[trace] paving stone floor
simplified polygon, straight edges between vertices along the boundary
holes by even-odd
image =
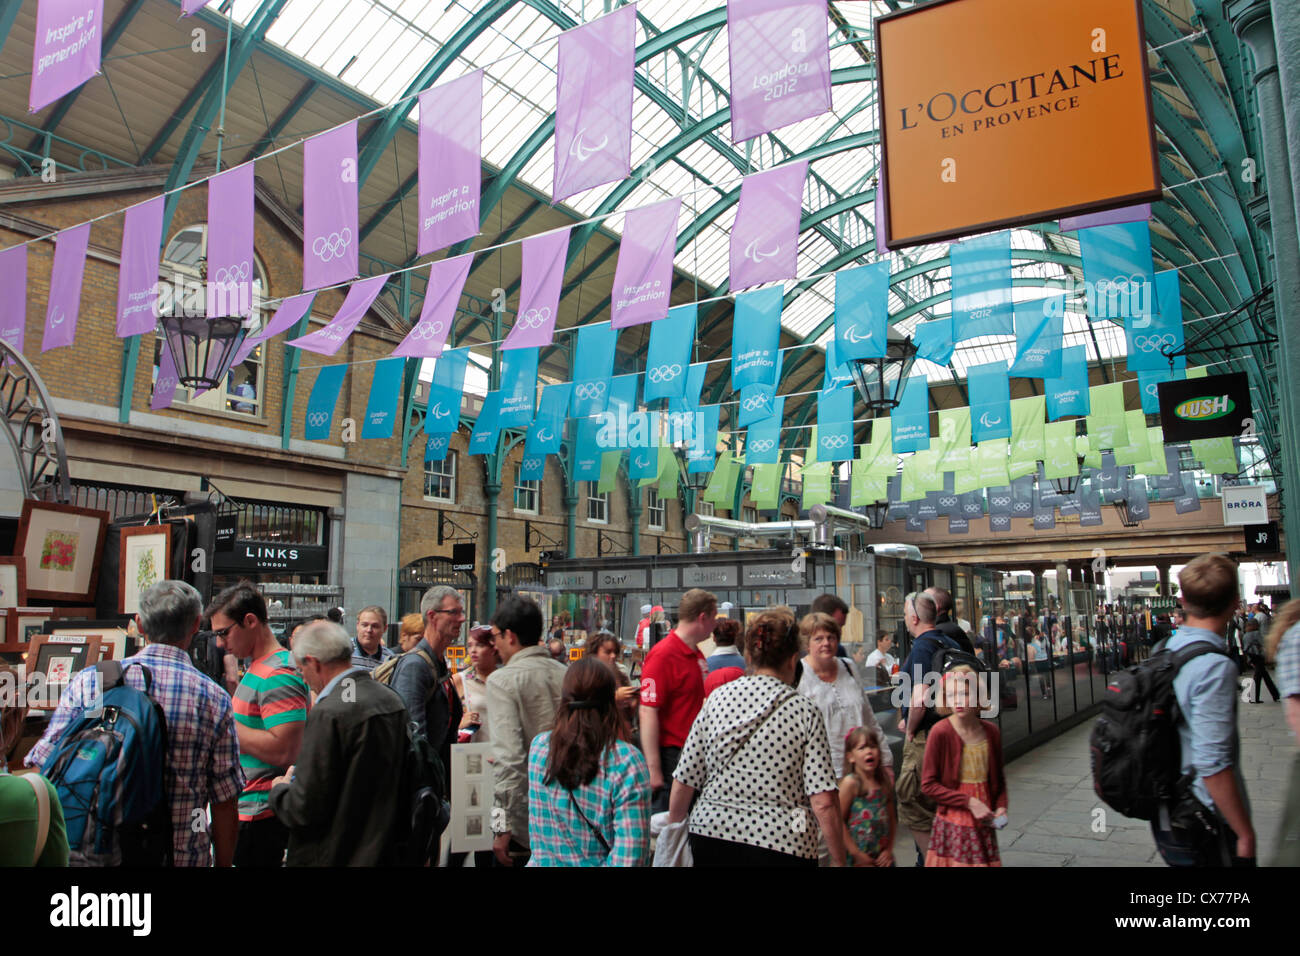
[[[1088,744],[1093,721],[1089,720],[1006,765],[1009,800],[1009,825],[998,836],[1003,866],[1163,866],[1146,822],[1124,817],[1102,804],[1092,790]],[[1257,836],[1260,861],[1265,865],[1273,856],[1286,795],[1285,790],[1296,746],[1285,720],[1283,708],[1265,693],[1263,704],[1241,703],[1239,709],[1243,770]],[[905,831],[900,833],[896,851],[901,865],[915,853]]]

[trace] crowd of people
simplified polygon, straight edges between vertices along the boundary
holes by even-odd
[[[458,590],[438,585],[400,622],[400,652],[386,646],[387,612],[376,605],[359,612],[354,637],[327,617],[302,623],[283,648],[270,627],[265,598],[247,581],[225,589],[204,607],[190,584],[163,580],[143,594],[137,623],[145,648],[122,663],[125,682],[148,693],[164,712],[168,737],[167,794],[174,866],[440,865],[454,744],[491,745],[493,849],[472,854],[474,866],[648,865],[657,832],[685,834],[672,860],[697,865],[888,866],[913,863],[912,850],[895,845],[902,826],[911,834],[917,866],[999,866],[997,830],[1007,822],[1009,801],[998,725],[981,718],[976,678],[988,668],[949,593],[937,587],[905,597],[899,662],[894,635],[880,634],[870,655],[850,656],[841,643],[849,605],[833,594],[822,595],[801,619],[788,607],[770,607],[741,622],[720,616],[716,596],[698,588],[680,595],[674,627],[650,645],[637,683],[621,662],[623,644],[609,631],[592,634],[579,661],[553,651],[538,605],[517,595],[503,599],[488,624],[467,630],[468,665],[453,674],[446,653],[465,628],[465,610]],[[1173,864],[1255,857],[1254,837],[1239,768],[1236,722],[1237,670],[1223,653],[1193,659],[1177,677],[1182,763],[1198,774],[1190,794],[1222,824],[1213,838],[1153,825],[1161,852]],[[0,861],[51,865],[77,861],[87,848],[68,838],[56,787],[31,773],[26,780],[0,775],[0,804],[50,805],[45,835],[0,822]],[[1235,565],[1219,555],[1189,563],[1180,578],[1186,615],[1168,642],[1174,650],[1200,640],[1222,646],[1238,608]],[[1300,735],[1300,603],[1282,609],[1266,638],[1293,726]],[[25,763],[51,777],[50,757],[98,692],[91,669],[76,675]],[[204,623],[243,668],[231,689],[196,670],[187,651]],[[442,819],[426,832],[416,827],[412,811],[421,782],[415,753],[426,754]],[[876,715],[865,689],[903,679],[902,707]],[[0,752],[8,753],[22,725],[22,708],[6,706],[0,718]],[[1027,660],[1051,653],[1038,622],[1028,622]],[[889,733],[903,736],[901,763],[895,768]],[[471,855],[450,853],[446,865],[465,865]]]

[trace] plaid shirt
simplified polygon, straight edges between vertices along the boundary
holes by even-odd
[[[1277,655],[1276,664],[1279,690],[1283,697],[1300,696],[1300,623],[1291,627],[1283,636],[1280,642]]]
[[[592,782],[570,793],[557,780],[548,785],[544,781],[551,733],[540,733],[532,742],[528,760],[531,866],[643,866],[649,863],[650,789],[648,767],[639,750],[624,741],[617,741],[603,753],[601,771]],[[610,848],[607,853],[591,829],[596,826]],[[575,800],[589,824],[575,808]]]
[[[148,667],[152,675],[151,696],[162,706],[167,724],[169,770],[171,774],[170,798],[174,837],[174,866],[211,866],[210,843],[206,815],[196,816],[194,811],[236,799],[244,786],[229,694],[195,668],[184,650],[167,644],[148,644],[141,652],[123,661],[124,666],[138,661]],[[47,730],[23,761],[34,768],[44,763],[68,725],[80,717],[87,702],[86,689],[91,669],[82,670],[70,683]],[[139,668],[129,668],[124,679],[131,686],[144,691],[144,677]]]

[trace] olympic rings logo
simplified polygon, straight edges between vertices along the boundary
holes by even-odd
[[[249,280],[251,273],[251,267],[249,262],[247,260],[229,267],[223,267],[216,270],[214,277],[214,281],[219,284],[226,284],[243,282]]]
[[[954,497],[944,497],[939,499],[939,503],[941,507],[950,508],[956,506],[958,500]]]
[[[1013,510],[1020,513],[1031,511],[1031,504],[1027,502],[1016,502]]]
[[[661,365],[647,371],[647,378],[651,383],[660,384],[671,380],[681,375],[682,367],[675,363],[671,365]]]
[[[600,398],[605,393],[606,382],[602,381],[588,383],[581,383],[576,385],[574,390],[576,398],[583,400],[592,400]]]
[[[324,412],[317,411],[308,413],[307,418],[308,424],[316,427],[323,426],[329,420],[329,415]]]
[[[327,263],[336,258],[342,259],[353,239],[350,228],[345,227],[341,230],[330,234],[317,237],[312,244],[312,251],[321,261]]]
[[[850,442],[849,437],[842,435],[821,436],[820,443],[822,447],[832,450],[836,450],[842,448]]]
[[[178,380],[172,376],[168,376],[159,379],[154,390],[159,393],[174,390],[178,384]]]
[[[431,451],[442,451],[446,449],[449,436],[431,436],[428,441],[428,449]]]
[[[1005,507],[1011,504],[1011,499],[1007,496],[997,496],[991,499],[991,503],[995,506],[1000,507]]]
[[[433,322],[422,322],[417,324],[408,335],[414,340],[432,340],[438,337],[443,331],[444,327],[444,323],[440,321]]]
[[[750,449],[755,452],[764,452],[772,450],[775,446],[775,441],[771,439],[760,439],[750,442]]]
[[[551,319],[551,311],[549,307],[545,307],[540,309],[530,309],[520,315],[516,324],[526,329],[539,329]]]
[[[761,408],[768,406],[769,400],[766,396],[758,395],[746,397],[741,403],[743,411],[755,411]]]
[[[1170,333],[1146,336],[1140,335],[1134,337],[1134,345],[1142,352],[1162,351],[1166,347],[1173,347],[1176,343],[1176,337]]]

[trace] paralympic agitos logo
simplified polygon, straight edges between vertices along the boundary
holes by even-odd
[[[898,108],[899,129],[905,131],[919,128],[927,122],[949,124],[957,117],[977,117],[972,124],[975,131],[1076,108],[1079,104],[1077,98],[1059,94],[1069,94],[1087,85],[1094,85],[1125,76],[1118,53],[1091,59],[1085,64],[1074,64],[999,82],[983,88],[973,88],[962,92],[938,91],[924,101]],[[957,133],[966,131],[953,122]]]

